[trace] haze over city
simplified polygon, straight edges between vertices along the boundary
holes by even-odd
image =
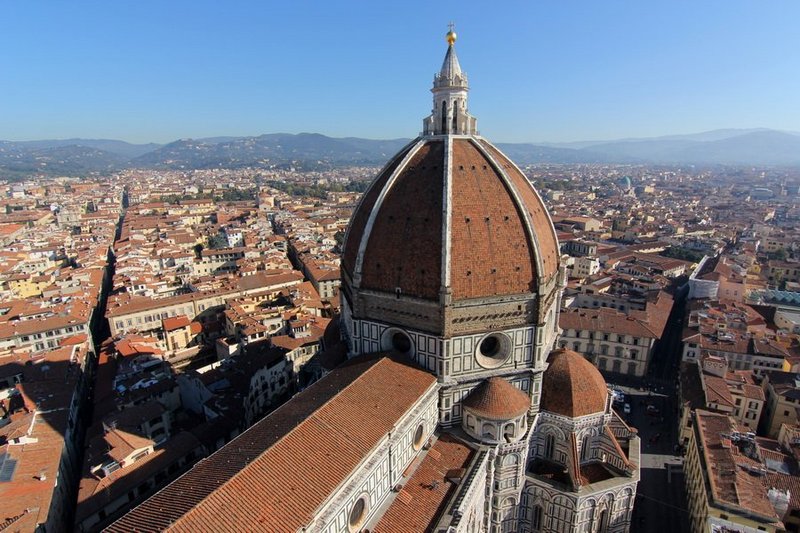
[[[474,80],[471,110],[482,117],[482,133],[502,142],[564,142],[693,133],[722,128],[766,128],[800,132],[800,77],[794,52],[800,48],[800,5],[789,0],[772,2],[734,1],[643,3],[618,1],[568,3],[510,2],[497,6],[468,2],[362,2],[306,4],[293,2],[96,2],[44,3],[9,1],[0,6],[4,23],[0,44],[8,52],[0,57],[0,139],[102,138],[161,143],[186,138],[308,132],[379,139],[411,137],[418,131],[419,113],[429,108],[426,86],[439,64],[428,52],[441,43],[442,28],[454,21],[462,56],[468,58]]]

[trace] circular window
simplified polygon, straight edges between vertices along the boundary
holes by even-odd
[[[490,336],[483,339],[480,344],[479,349],[482,356],[489,357],[496,357],[500,349],[500,342],[496,336]]]
[[[413,446],[414,450],[419,450],[422,446],[424,438],[424,427],[421,423],[417,428],[414,435],[413,442]]]
[[[367,495],[362,495],[355,503],[351,509],[348,521],[348,525],[351,532],[358,531],[365,521],[367,508]]]
[[[411,342],[407,335],[400,332],[395,332],[392,336],[391,340],[392,348],[397,351],[401,353],[406,353],[410,351],[411,347]]]
[[[381,339],[381,350],[390,350],[408,356],[412,356],[414,351],[414,346],[410,336],[405,332],[399,329],[394,328],[390,328],[383,333]]]
[[[510,338],[504,334],[500,333],[493,333],[484,337],[478,344],[476,355],[477,362],[484,368],[497,368],[506,362],[510,355],[512,344]]]

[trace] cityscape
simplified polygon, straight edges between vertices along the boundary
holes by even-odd
[[[0,144],[0,532],[264,531],[275,532],[690,532],[739,533],[800,531],[800,133],[779,123],[727,125],[688,135],[639,135],[604,141],[576,137],[539,143],[484,135],[477,125],[492,120],[475,102],[487,82],[471,71],[472,57],[459,46],[478,37],[445,22],[416,61],[435,74],[413,90],[433,102],[400,110],[422,121],[402,137],[358,132],[277,133],[124,140],[19,136]]]

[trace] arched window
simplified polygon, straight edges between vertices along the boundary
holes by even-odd
[[[514,465],[518,463],[518,456],[515,454],[511,454],[506,456],[503,460],[503,465]]]
[[[533,531],[542,531],[543,522],[542,519],[542,507],[539,505],[535,505],[532,510],[531,525]]]
[[[590,453],[590,439],[589,435],[583,436],[581,447],[581,461],[585,461],[589,459]]]
[[[609,514],[607,509],[603,509],[600,514],[599,517],[597,531],[599,533],[606,533],[608,530]]]
[[[441,121],[441,125],[442,133],[446,133],[447,121],[447,113],[446,102],[444,101],[442,102]]]
[[[496,439],[495,427],[490,423],[484,423],[482,426],[482,437],[490,439]]]
[[[547,434],[545,438],[544,454],[545,458],[551,460],[553,459],[555,444],[555,437],[551,434]]]
[[[515,437],[516,431],[514,423],[507,423],[504,429],[504,438],[505,438],[510,441],[511,440]]]

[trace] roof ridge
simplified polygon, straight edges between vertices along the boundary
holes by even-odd
[[[611,441],[614,447],[620,458],[626,466],[631,467],[632,463],[631,462],[622,449],[620,444],[610,427],[606,425],[605,430],[606,434]]]
[[[304,422],[313,418],[317,423],[325,423],[320,419],[316,415],[318,411],[338,397],[356,383],[358,379],[364,376],[385,360],[391,358],[386,355],[372,360],[366,357],[363,363],[371,365],[356,378],[352,380],[346,385],[311,412],[307,417],[297,421],[297,424],[266,448],[252,458],[247,464],[250,465],[255,463],[265,454],[272,450],[296,431]],[[212,489],[209,493],[199,500],[173,522],[172,525],[177,524],[194,512],[205,501],[224,487],[229,485],[244,475],[247,469],[243,467],[238,471],[227,479]],[[273,412],[274,413],[291,402],[286,402]],[[254,423],[248,430],[257,426]],[[347,362],[339,367],[347,366]],[[204,459],[208,460],[213,454]]]

